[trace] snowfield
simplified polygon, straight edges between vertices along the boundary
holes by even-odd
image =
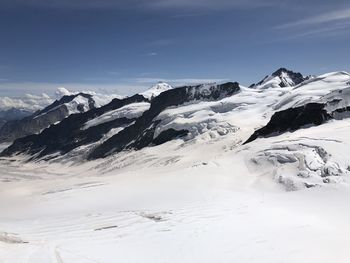
[[[0,263],[113,263],[117,262],[144,263],[182,262],[187,263],[311,263],[350,263],[350,136],[350,119],[343,114],[318,126],[306,126],[296,130],[257,139],[247,144],[243,144],[254,131],[266,125],[275,112],[313,102],[324,102],[329,113],[338,108],[349,106],[350,75],[342,71],[311,78],[295,86],[280,87],[276,84],[262,89],[241,87],[240,93],[213,101],[197,100],[165,109],[156,118],[157,124],[154,137],[169,129],[190,131],[187,135],[156,146],[146,147],[140,150],[127,150],[95,161],[84,161],[79,158],[91,145],[81,147],[67,154],[47,161],[24,162],[29,156],[21,155],[0,159]],[[135,118],[142,115],[149,107],[149,102],[132,103],[104,114],[85,123],[86,129],[123,117]],[[123,128],[115,128],[106,137],[119,133]],[[292,85],[292,78],[283,74],[284,80]],[[266,81],[270,83],[272,78],[268,77]]]
[[[108,122],[112,121],[119,118],[126,118],[131,119],[139,117],[143,114],[143,112],[149,109],[150,105],[148,102],[142,102],[140,103],[133,103],[120,108],[106,113],[96,118],[89,121],[85,124],[84,129],[88,129],[88,128]]]
[[[168,90],[172,89],[173,87],[168,84],[163,82],[159,82],[159,83],[153,86],[149,89],[141,93],[140,94],[144,96],[146,98],[151,99],[157,96],[161,93]]]

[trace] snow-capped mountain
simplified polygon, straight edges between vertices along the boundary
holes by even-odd
[[[140,95],[136,95],[123,99],[115,99],[108,104],[99,108],[95,108],[81,114],[73,114],[56,124],[51,126],[40,133],[16,140],[13,145],[15,151],[26,152],[32,154],[40,153],[39,157],[43,157],[47,155],[57,153],[64,154],[69,152],[78,147],[84,146],[108,139],[111,136],[122,128],[130,125],[143,110],[147,109],[147,99]],[[127,106],[132,112],[126,110]],[[138,112],[136,113],[135,107]]]
[[[95,160],[112,156],[124,155],[129,152],[166,145],[172,141],[181,143],[185,147],[196,145],[199,150],[203,145],[228,140],[236,146],[232,148],[248,147],[265,138],[271,138],[312,127],[348,118],[350,106],[348,95],[350,88],[350,75],[345,72],[336,72],[309,78],[285,69],[279,69],[254,88],[245,88],[237,83],[209,84],[173,88],[163,83],[159,84],[142,94],[114,100],[105,106],[88,110],[88,100],[81,108],[81,113],[72,115],[57,124],[44,129],[41,133],[19,139],[2,152],[2,156],[12,156],[19,153],[27,155],[32,159],[41,159],[59,161],[74,160],[78,162],[85,160]],[[324,165],[319,167],[317,171],[305,169],[305,173],[322,180],[300,180],[297,187],[328,183],[322,179],[330,163],[324,159]],[[308,148],[295,146],[299,155],[307,155]],[[296,178],[285,180],[279,179],[281,183],[287,185]],[[274,169],[281,169],[286,162],[281,161]],[[342,174],[346,174],[346,167],[338,165]],[[53,104],[46,112],[56,108]],[[316,155],[321,154],[322,150],[316,150]],[[75,96],[71,101],[77,105]],[[250,160],[256,160],[255,156]],[[281,156],[280,152],[275,154]]]
[[[290,87],[298,85],[304,81],[312,77],[309,76],[305,77],[300,73],[297,73],[292,71],[285,68],[281,68],[276,71],[270,75],[268,75],[262,80],[256,84],[251,84],[250,88],[262,89],[275,88],[279,88]]]
[[[57,89],[52,97],[46,94],[39,95],[27,94],[21,97],[14,98],[6,97],[0,97],[0,127],[9,121],[13,121],[20,120],[26,117],[33,115],[38,111],[40,111],[47,107],[53,103],[56,103],[55,100],[59,101],[63,97],[67,96],[67,97],[80,94],[77,92],[71,92],[65,88],[61,87]],[[124,97],[114,94],[100,94],[95,92],[89,91],[84,91],[80,93],[82,93],[93,96],[95,107],[100,107],[110,102],[114,98],[120,98]],[[81,111],[76,109],[76,105],[80,103],[76,97],[75,102],[70,103],[73,105],[65,105],[70,108],[70,113],[76,113]],[[8,140],[12,140],[18,136],[14,136]],[[31,134],[31,132],[23,134]],[[12,123],[7,125],[14,125]],[[0,139],[1,137],[1,131],[0,133]]]
[[[36,112],[31,115],[19,120],[11,120],[7,122],[1,127],[0,132],[0,142],[9,142],[13,141],[18,138],[24,137],[28,135],[39,133],[44,129],[55,123],[59,122],[71,114],[75,114],[85,112],[96,107],[96,103],[92,95],[83,93],[79,93],[75,95],[65,95],[60,99],[55,101],[51,104],[45,108]]]
[[[157,96],[161,93],[165,91],[169,90],[173,88],[172,86],[168,84],[163,82],[159,82],[159,83],[153,86],[149,89],[139,94],[141,95],[148,99],[151,99]]]
[[[102,158],[121,151],[131,149],[141,149],[150,145],[159,145],[176,138],[185,136],[188,134],[188,130],[184,129],[172,129],[174,128],[165,129],[157,134],[156,133],[156,129],[161,121],[156,118],[167,108],[174,107],[181,108],[182,105],[193,102],[200,101],[212,101],[219,100],[232,95],[240,90],[238,83],[226,83],[219,85],[207,85],[187,86],[168,90],[163,92],[151,101],[150,108],[139,118],[135,122],[135,123],[127,127],[91,151],[87,159],[93,159]]]
[[[181,131],[178,132],[173,129],[162,131],[157,138],[153,138],[154,129],[159,120],[152,121],[161,112],[168,107],[173,106],[177,106],[189,102],[199,100],[216,100],[221,99],[239,91],[239,87],[237,83],[228,83],[226,84],[213,86],[203,85],[184,87],[174,89],[170,89],[160,94],[156,97],[153,96],[151,102],[142,95],[136,95],[122,99],[115,99],[110,103],[100,108],[92,110],[82,114],[72,115],[56,125],[50,127],[39,134],[17,140],[11,147],[7,149],[7,153],[13,153],[18,151],[33,154],[40,154],[36,157],[43,157],[49,155],[66,154],[74,150],[81,155],[80,148],[84,146],[84,154],[85,158],[98,158],[125,149],[136,147],[140,149],[150,144],[161,144],[184,133]]]
[[[156,262],[236,262],[282,262],[348,262],[350,177],[350,74],[346,72],[332,72],[304,80],[297,85],[261,89],[244,87],[235,82],[179,87],[165,90],[157,96],[145,97],[139,94],[123,98],[116,98],[104,106],[73,114],[37,134],[18,139],[0,155],[0,262],[21,262],[36,263],[59,262]],[[48,113],[56,107],[50,106]]]

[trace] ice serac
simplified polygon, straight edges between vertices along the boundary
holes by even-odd
[[[37,134],[18,139],[9,147],[3,151],[1,155],[8,156],[19,153],[26,153],[30,155],[36,155],[35,158],[39,158],[53,154],[65,154],[78,147],[83,145],[87,145],[101,140],[105,135],[113,129],[126,126],[130,124],[135,120],[136,116],[120,115],[116,119],[111,116],[111,119],[98,122],[94,124],[88,122],[98,118],[109,112],[112,112],[125,106],[131,104],[146,102],[149,100],[140,95],[134,95],[134,96],[121,99],[115,98],[108,104],[99,108],[93,108],[92,110],[78,114],[73,114],[66,118],[56,125],[52,125],[39,134]],[[144,104],[140,105],[144,108]]]
[[[95,102],[93,99],[92,95],[81,93],[77,93],[79,94],[63,96],[61,99],[57,100],[42,110],[36,112],[30,116],[24,118],[20,120],[16,120],[10,121],[4,124],[0,131],[0,142],[10,142],[15,140],[15,139],[38,133],[39,133],[44,129],[55,123],[59,122],[71,114],[85,112],[95,107]]]
[[[188,86],[171,89],[161,93],[161,94],[153,99],[149,110],[144,113],[141,117],[136,120],[134,124],[127,127],[92,151],[88,158],[91,160],[105,157],[112,154],[128,149],[141,149],[151,144],[160,144],[179,136],[183,136],[187,133],[186,130],[177,131],[173,130],[167,131],[163,131],[159,138],[155,140],[154,136],[157,126],[161,121],[155,119],[162,111],[169,107],[178,106],[187,102],[199,100],[217,100],[224,97],[231,96],[240,91],[239,83],[235,82],[229,82],[221,85],[206,85]]]
[[[260,89],[277,88],[292,87],[298,85],[311,77],[308,77],[310,76],[304,77],[301,73],[297,73],[292,71],[285,68],[281,68],[276,71],[270,75],[267,76],[257,84],[253,84],[249,87],[252,88]]]

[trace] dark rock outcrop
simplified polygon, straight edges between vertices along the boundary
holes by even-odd
[[[315,103],[310,103],[300,107],[292,108],[274,113],[270,121],[263,128],[256,130],[244,144],[251,142],[260,137],[268,137],[276,135],[289,131],[294,131],[309,125],[320,125],[333,117],[324,110],[325,104]]]
[[[154,140],[153,138],[152,144],[156,145],[160,145],[176,138],[183,137],[187,135],[189,131],[187,130],[176,130],[171,128],[171,129],[166,130],[161,132]]]
[[[308,77],[304,77],[301,73],[297,73],[292,71],[285,68],[280,68],[271,75],[275,77],[280,77],[282,81],[281,82],[279,85],[282,87],[287,87],[290,85],[284,81],[283,78],[283,73],[287,74],[289,78],[293,81],[294,85],[294,86],[299,84],[308,79]]]

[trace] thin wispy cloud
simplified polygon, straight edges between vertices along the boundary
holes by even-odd
[[[350,21],[350,8],[346,8],[348,9],[343,9],[325,13],[307,18],[280,25],[275,28],[280,29],[284,29],[300,27],[311,26],[317,26],[322,24],[331,23],[342,21]]]
[[[6,96],[13,97],[17,97],[22,96],[27,93],[38,95],[45,93],[51,95],[56,91],[58,87],[64,87],[71,91],[109,91],[105,93],[110,93],[123,95],[134,94],[141,91],[145,89],[146,85],[139,83],[126,83],[126,82],[98,84],[94,83],[55,83],[33,82],[14,82],[12,83],[0,83],[0,97],[4,97]]]
[[[189,18],[198,17],[206,15],[208,13],[201,12],[203,13],[183,13],[177,14],[172,16],[172,18],[176,19]]]
[[[313,36],[322,36],[326,37],[342,35],[341,34],[346,31],[350,28],[350,22],[347,23],[339,24],[338,24],[320,28],[308,30],[304,32],[294,35],[294,38],[315,37]]]
[[[38,0],[0,0],[0,5],[9,7],[20,6],[45,7],[50,8],[77,8],[81,9],[98,8],[113,8],[122,9],[131,7],[134,9],[158,9],[175,8],[198,9],[202,9],[219,10],[227,8],[247,8],[245,7],[253,8],[267,6],[280,3],[276,0],[200,0],[97,0],[62,0],[58,1]]]
[[[152,85],[158,82],[165,82],[171,84],[175,86],[188,85],[194,84],[213,83],[219,83],[223,82],[228,81],[228,79],[208,78],[172,78],[174,79],[168,78],[134,78],[130,79],[127,79],[127,81],[137,83]]]
[[[280,25],[274,27],[274,29],[284,33],[284,34],[280,39],[276,38],[278,40],[286,41],[290,40],[307,39],[323,38],[332,39],[339,39],[344,37],[350,29],[350,8],[345,8],[326,12],[328,13],[321,13],[307,18],[303,18]],[[289,34],[285,34],[286,29]]]
[[[156,56],[159,54],[155,52],[150,52],[145,55],[147,56]]]
[[[103,93],[125,95],[131,95],[143,91],[159,82],[166,82],[176,87],[186,85],[191,85],[207,83],[220,83],[228,81],[228,79],[208,78],[164,78],[142,77],[134,78],[122,79],[115,83],[95,84],[97,83],[53,83],[29,82],[7,83],[0,83],[0,97],[23,97],[23,94],[29,94],[40,95],[44,93],[52,96],[58,87],[64,87],[71,91],[93,91]]]
[[[302,39],[310,39],[312,40],[322,38],[331,39],[329,38],[334,38],[338,39],[342,37],[347,37],[347,33],[350,29],[350,21],[348,22],[331,24],[327,25],[311,27],[307,27],[300,29],[299,28],[295,29],[288,29],[291,31],[286,34],[285,33],[279,38],[275,38],[265,43],[277,43],[281,41],[286,41]]]
[[[217,1],[209,0],[159,0],[155,1],[149,1],[151,2],[150,6],[157,8],[183,8],[197,10],[199,9],[204,10],[220,10],[228,8],[253,8],[269,6],[276,4],[278,4],[278,1],[272,0],[215,0]]]
[[[13,108],[17,108],[31,111],[35,111],[41,109],[49,104],[53,102],[53,99],[49,97],[49,96],[45,94],[39,95],[26,94],[18,98],[2,97],[0,97],[0,110],[7,110]]]
[[[152,76],[153,74],[153,76],[158,74],[156,73],[158,72],[142,72],[138,74],[140,77]]]

